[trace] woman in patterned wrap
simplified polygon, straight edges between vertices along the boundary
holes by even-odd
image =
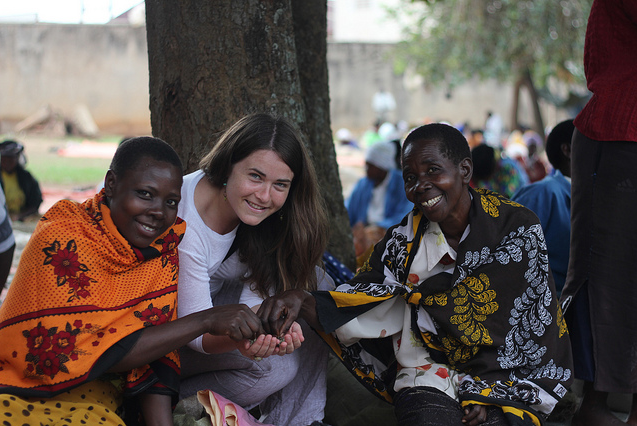
[[[178,248],[187,224],[176,216],[182,181],[182,163],[170,145],[156,138],[142,137],[123,142],[116,152],[106,176],[104,190],[81,204],[67,200],[61,200],[45,213],[22,254],[19,267],[0,310],[0,417],[4,424],[92,424],[123,424],[121,408],[125,406],[126,424],[136,424],[140,407],[146,425],[172,425],[171,403],[176,400],[179,381],[179,362],[176,349],[202,333],[223,334],[239,340],[256,336],[262,329],[256,315],[246,307],[218,307],[175,320],[178,261]]]
[[[442,124],[430,124],[413,130],[404,141],[402,157],[406,195],[416,207],[398,224],[391,227],[357,275],[334,291],[309,293],[293,290],[266,300],[258,314],[271,330],[284,330],[299,315],[324,333],[324,337],[344,363],[370,390],[394,404],[398,425],[541,425],[571,383],[572,360],[567,330],[556,301],[555,287],[548,265],[547,250],[540,222],[531,211],[494,192],[468,187],[472,174],[471,155],[465,137],[453,127]]]

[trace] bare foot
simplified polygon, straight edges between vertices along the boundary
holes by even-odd
[[[607,407],[603,407],[596,405],[590,405],[582,404],[571,420],[571,426],[625,426],[626,424],[613,414]]]

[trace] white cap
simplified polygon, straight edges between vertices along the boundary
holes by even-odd
[[[379,128],[378,133],[382,141],[391,141],[396,139],[400,139],[400,135],[393,124],[389,122],[384,122]]]
[[[396,168],[396,163],[395,159],[396,153],[396,146],[390,142],[378,142],[367,149],[365,161],[384,170],[388,171]]]

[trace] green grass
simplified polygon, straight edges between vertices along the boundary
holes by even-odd
[[[27,158],[26,168],[37,179],[41,186],[58,187],[65,187],[71,189],[82,189],[96,185],[102,182],[110,164],[111,158],[83,158],[58,156],[57,150],[66,146],[68,142],[81,142],[84,138],[72,137],[50,137],[38,135],[26,135],[16,139],[25,145],[25,151]],[[99,142],[116,143],[121,140],[121,136],[116,136],[107,135],[95,140]]]
[[[34,158],[30,157],[26,168],[34,175],[41,185],[46,185],[76,187],[80,188],[95,185],[103,180],[110,163],[110,159],[94,158],[75,158],[52,156],[53,158],[46,156],[38,156]]]

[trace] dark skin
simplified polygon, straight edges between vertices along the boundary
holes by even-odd
[[[412,140],[403,147],[403,175],[407,197],[431,221],[438,222],[450,246],[457,250],[461,238],[469,222],[469,213],[471,202],[468,186],[471,179],[473,167],[471,158],[465,158],[457,164],[443,155],[439,147],[440,142],[429,140]],[[279,295],[266,299],[257,313],[263,322],[267,333],[280,334],[289,328],[294,320],[300,316],[315,329],[324,331],[318,319],[316,308],[316,301],[311,294],[300,290],[289,290]],[[476,426],[486,421],[487,417],[486,407],[481,405],[470,405],[464,408],[463,425]]]
[[[182,181],[181,172],[177,167],[168,163],[148,158],[142,157],[133,169],[118,176],[111,171],[107,173],[105,181],[105,192],[111,211],[111,218],[121,234],[132,244],[138,247],[147,246],[172,225],[176,219]],[[254,338],[264,333],[260,320],[247,305],[225,305],[215,307],[189,315],[167,323],[142,329],[138,340],[128,353],[108,371],[117,373],[124,372],[147,364],[186,344],[200,335],[207,333],[217,336],[226,336],[235,341],[240,342]],[[149,394],[140,396],[142,410],[147,425],[173,425],[170,395]]]
[[[606,426],[637,425],[637,417],[636,398],[633,394],[633,402],[629,416],[625,423],[612,413],[607,404],[608,393],[594,390],[592,382],[584,382],[584,394],[582,402],[578,410],[573,417],[571,421],[571,425],[576,426]]]

